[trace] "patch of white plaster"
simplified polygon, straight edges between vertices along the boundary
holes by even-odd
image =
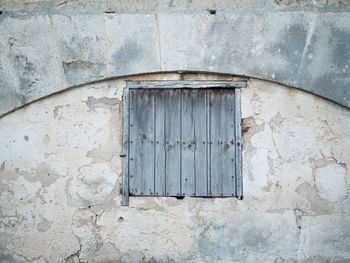
[[[325,167],[318,168],[315,176],[315,180],[319,195],[324,199],[334,202],[342,200],[346,194],[346,183],[345,179],[346,173],[346,169],[337,164],[330,164]]]
[[[130,207],[120,207],[121,197],[119,190],[122,180],[122,92],[127,80],[233,79],[232,77],[213,74],[198,74],[173,73],[143,75],[94,83],[54,95],[18,110],[0,119],[0,230],[6,237],[5,254],[35,262],[115,261],[128,262],[205,262],[260,261],[272,262],[305,260],[320,254],[326,260],[324,251],[341,259],[350,258],[346,250],[350,245],[346,236],[347,216],[337,218],[335,223],[342,225],[332,237],[320,231],[324,228],[333,230],[332,216],[312,220],[322,214],[348,214],[350,202],[345,190],[349,189],[350,145],[350,112],[346,109],[310,94],[269,82],[251,79],[241,93],[242,115],[244,119],[243,148],[243,170],[244,196],[242,201],[235,198],[185,198],[181,200],[163,197],[130,197]],[[298,209],[300,218],[295,219],[294,209]],[[299,250],[305,257],[297,257],[297,246]],[[334,245],[334,236],[342,245]],[[322,242],[316,245],[318,236]],[[310,218],[303,222],[304,216]]]

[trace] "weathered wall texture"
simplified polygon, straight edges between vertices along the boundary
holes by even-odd
[[[7,262],[243,262],[348,262],[350,258],[350,110],[302,91],[264,81],[249,79],[247,88],[242,90],[242,110],[244,136],[243,159],[244,199],[228,198],[221,199],[199,198],[131,198],[129,207],[121,207],[121,162],[122,108],[121,94],[126,82],[123,78],[84,86],[66,91],[31,104],[0,119],[0,262]],[[135,76],[133,80],[154,79],[180,79],[178,74]],[[232,77],[195,75],[183,75],[183,79],[232,79]]]
[[[159,72],[189,71],[212,72],[247,76],[273,81],[304,90],[324,97],[350,108],[350,0],[175,0],[0,0],[0,116],[35,100],[70,87],[108,78],[144,73]]]

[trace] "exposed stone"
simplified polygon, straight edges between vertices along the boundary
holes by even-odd
[[[0,3],[0,8],[6,8],[6,10],[12,10],[31,11],[39,11],[43,10],[46,6],[48,2],[48,0],[1,0]]]
[[[32,182],[39,181],[42,185],[44,187],[50,186],[53,183],[60,177],[63,176],[67,176],[67,169],[64,174],[57,174],[57,171],[53,170],[50,170],[51,168],[47,163],[43,162],[38,165],[36,173],[33,174],[35,175],[24,175],[25,179]]]
[[[52,26],[58,45],[61,56],[64,71],[68,84],[72,86],[83,82],[87,82],[111,76],[110,75],[110,70],[108,66],[109,40],[104,31],[104,20],[103,16],[66,16],[54,15],[51,20],[52,22]],[[93,2],[100,3],[95,1]]]
[[[11,65],[10,60],[7,56],[7,51],[5,47],[5,43],[3,43],[3,39],[5,36],[4,34],[3,37],[0,41],[0,77],[1,97],[3,100],[0,107],[0,112],[4,113],[4,109],[7,111],[13,110],[14,108],[19,106],[23,104],[22,97],[20,90],[18,81],[15,75],[15,68]]]
[[[295,221],[291,212],[286,212],[281,214],[248,212],[240,214],[233,214],[231,220],[210,218],[208,219],[202,218],[201,226],[197,231],[199,232],[198,241],[199,251],[204,262],[226,262],[230,261],[245,262],[255,262],[259,261],[266,262],[273,262],[278,259],[287,261],[296,257],[298,238],[298,231],[295,225]],[[280,229],[282,226],[284,228],[283,235]],[[279,259],[276,255],[280,255]]]
[[[120,103],[120,100],[116,98],[109,98],[105,97],[96,99],[95,97],[89,96],[87,101],[85,101],[85,102],[89,109],[89,111],[92,111],[96,113],[95,107],[96,108],[105,107],[109,108],[112,106]]]
[[[330,213],[330,212],[335,210],[334,205],[332,204],[320,197],[318,192],[316,188],[309,183],[308,182],[304,182],[297,186],[295,190],[296,193],[304,199],[306,204],[302,206],[298,205],[298,209],[301,211],[312,214],[325,214]]]
[[[42,11],[47,9],[53,11],[59,10],[78,11],[96,11],[112,13],[113,12],[150,12],[156,10],[157,8],[176,9],[186,8],[191,10],[212,9],[227,10],[239,8],[264,8],[266,4],[266,0],[237,0],[233,1],[219,0],[205,0],[201,1],[197,0],[164,0],[158,5],[158,0],[102,0],[98,1],[88,0],[0,0],[0,8],[4,8],[9,11]],[[310,0],[273,0],[276,6],[304,9],[309,8],[345,8],[350,6],[349,1],[347,0],[320,0],[316,1]]]
[[[69,204],[73,206],[80,207],[86,207],[103,203],[106,198],[112,191],[116,182],[116,175],[109,166],[103,163],[95,163],[91,165],[84,166],[79,169],[78,176],[71,181],[68,182],[67,189],[67,195],[69,199]],[[76,189],[79,189],[79,192],[76,192]]]
[[[350,28],[339,29],[344,25],[349,25],[348,20],[345,16],[341,16],[332,18],[328,15],[322,16],[313,15],[312,19],[309,25],[306,41],[298,71],[299,73],[300,85],[309,87],[318,86],[318,94],[326,98],[330,96],[334,97],[334,101],[342,101],[346,102],[350,99],[346,98],[350,94],[350,90],[344,87],[350,85],[350,80],[345,76],[349,75],[350,67],[350,42],[342,39],[350,39]],[[345,81],[345,86],[335,92],[333,87],[337,86],[341,78]],[[325,67],[323,65],[329,62],[329,65]],[[311,91],[311,87],[305,90]],[[316,33],[318,32],[323,32],[320,34]]]
[[[169,70],[177,70],[184,67],[189,70],[211,71],[253,76],[259,74],[261,78],[277,81],[287,78],[288,80],[282,82],[291,86],[302,87],[315,93],[316,89],[311,88],[317,84],[317,94],[339,101],[346,102],[349,91],[345,87],[335,93],[328,87],[334,87],[341,79],[348,83],[346,75],[349,56],[344,56],[340,59],[333,59],[339,49],[342,54],[347,54],[350,50],[347,44],[349,41],[337,41],[341,47],[337,49],[332,39],[347,39],[349,35],[349,28],[345,27],[347,19],[346,14],[334,19],[327,15],[319,17],[309,13],[292,13],[288,16],[273,12],[260,17],[240,14],[233,16],[226,14],[215,16],[201,14],[188,16],[177,14],[160,15],[160,21],[162,65],[162,69]],[[335,65],[329,70],[321,66],[327,64],[331,59]],[[330,20],[336,28],[344,28],[339,30],[330,27]],[[320,43],[329,43],[329,48]],[[322,27],[322,34],[317,34]],[[194,57],[188,61],[189,55]],[[288,78],[291,73],[294,78]],[[174,40],[173,35],[179,36]],[[317,79],[322,77],[323,81]],[[235,36],[240,36],[238,40]],[[262,68],[265,72],[260,72]]]
[[[46,235],[42,234],[42,235],[37,232],[29,230],[24,232],[12,239],[11,243],[8,248],[8,249],[16,254],[24,257],[30,261],[42,257],[51,262],[58,262],[72,254],[79,249],[79,245],[77,241],[74,236],[70,233],[70,229],[65,226],[62,226],[55,228],[54,232],[46,233]],[[52,240],[52,235],[56,237]]]
[[[1,87],[1,91],[4,97],[11,100],[5,104],[0,103],[1,111],[5,107],[10,106],[10,109],[20,106],[28,102],[50,94],[56,91],[56,87],[66,87],[63,73],[61,69],[60,59],[56,49],[54,41],[52,39],[48,21],[48,17],[38,16],[21,20],[7,17],[1,22],[0,33],[2,35],[1,42],[2,49],[5,51],[6,57],[0,63],[7,63],[1,66],[2,70],[10,70],[4,74],[9,74],[5,81],[10,76],[14,77],[12,91],[7,86]]]
[[[320,262],[324,261],[329,262],[346,262],[350,260],[350,219],[349,215],[325,215],[314,217],[305,216],[302,220],[302,229],[300,239],[301,244],[300,245],[301,251],[299,251],[299,260],[305,260],[305,262]]]
[[[320,8],[325,7],[349,7],[350,5],[350,1],[346,0],[320,0],[316,1],[310,0],[274,0],[275,3],[282,6],[294,6],[299,8],[308,7],[316,7]]]
[[[107,243],[100,247],[98,251],[96,253],[90,260],[92,263],[97,263],[114,262],[118,262],[122,257],[122,256],[119,250],[116,249],[113,244],[109,243]]]
[[[187,209],[183,206],[171,207],[168,211],[146,210],[140,209],[138,213],[133,213],[133,209],[118,209],[103,213],[97,223],[102,232],[100,232],[102,240],[109,240],[124,255],[132,256],[136,251],[150,257],[160,258],[168,256],[173,259],[185,257],[188,253],[192,253],[194,248],[196,248],[196,242],[193,231],[191,229],[191,224],[190,215],[186,213]],[[125,262],[134,262],[129,260]]]
[[[181,7],[192,8],[200,8],[217,9],[215,8],[222,9],[226,9],[244,7],[262,8],[265,4],[265,0],[237,0],[233,1],[217,0],[203,0],[205,1],[197,0],[165,0],[165,3],[166,7],[171,8],[177,8]]]
[[[117,76],[130,74],[130,72],[142,72],[147,73],[161,71],[160,66],[160,57],[159,42],[157,24],[156,25],[157,20],[154,15],[130,15],[126,14],[116,15],[111,15],[105,14],[106,33],[110,42],[110,55],[109,59],[112,70],[112,75]]]
[[[181,74],[180,79],[183,80],[233,80],[232,76],[228,75],[212,74],[200,74],[196,73],[190,74],[192,73],[188,73],[184,74]]]
[[[56,4],[58,9],[69,10],[91,10],[95,11],[98,10],[110,12],[122,12],[120,11],[126,12],[151,11],[157,8],[157,0],[146,0],[148,1],[142,0],[143,1],[137,0],[102,0],[98,1],[90,0],[56,0]]]
[[[0,8],[4,8],[9,11],[42,11],[43,9],[58,10],[83,10],[92,11],[115,12],[142,12],[155,10],[157,7],[157,1],[155,0],[112,0],[101,0],[97,1],[89,0],[0,0]]]
[[[98,229],[95,222],[97,217],[88,209],[79,209],[73,214],[72,230],[74,234],[79,240],[81,247],[79,253],[79,260],[87,262],[94,254],[98,249],[100,241]]]
[[[79,249],[79,244],[77,239],[71,232],[71,218],[73,213],[72,209],[63,208],[66,204],[66,198],[64,194],[64,189],[65,179],[57,180],[54,186],[47,187],[47,191],[40,191],[41,188],[39,183],[31,183],[19,177],[12,185],[10,192],[12,195],[7,197],[8,204],[1,203],[1,210],[6,214],[1,217],[13,220],[4,225],[0,224],[2,229],[11,234],[11,238],[8,242],[7,251],[14,255],[18,255],[26,259],[25,261],[31,261],[39,258],[51,262],[58,262],[72,254]]]
[[[69,88],[65,81],[71,86],[113,77],[144,73],[167,71],[194,71],[241,75],[270,80],[312,92],[346,106],[350,107],[349,73],[350,31],[347,12],[326,12],[319,14],[311,12],[288,12],[279,10],[275,12],[267,12],[262,15],[253,11],[237,13],[229,11],[214,15],[204,12],[181,13],[169,11],[150,13],[118,14],[89,12],[89,14],[68,13],[64,15],[52,14],[45,14],[38,16],[25,16],[20,19],[6,15],[2,18],[0,26],[1,39],[0,53],[5,55],[0,58],[1,94],[1,115],[44,96]],[[220,3],[239,3],[236,1],[225,1]]]

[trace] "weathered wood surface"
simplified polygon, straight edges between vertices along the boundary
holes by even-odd
[[[192,92],[193,102],[193,106],[194,134],[195,148],[194,155],[195,177],[195,192],[196,196],[207,196],[207,183],[208,185],[207,176],[207,170],[206,165],[207,161],[206,144],[207,146],[206,135],[206,125],[207,127],[206,118],[206,90],[193,90]]]
[[[236,196],[242,199],[243,193],[242,171],[242,138],[241,121],[241,117],[240,96],[240,90],[236,88],[235,93],[235,127],[236,155],[235,153],[236,160],[235,164],[236,164],[235,168],[236,176]]]
[[[129,202],[129,105],[130,107],[129,98],[129,90],[130,89],[126,88],[123,91],[123,116],[124,114],[123,123],[124,128],[123,131],[123,180],[122,185],[123,183],[122,198],[122,204],[123,206],[127,206]]]
[[[181,129],[180,124],[181,109],[180,100],[180,94],[181,90],[177,89],[178,90],[169,90],[165,91],[165,119],[165,135],[166,143],[165,147],[166,155],[166,172],[165,176],[166,184],[166,196],[179,196],[180,194],[181,177],[180,150],[180,133]]]
[[[155,95],[155,132],[154,130],[155,135],[154,144],[155,148],[154,152],[155,164],[155,196],[162,196],[166,195],[165,186],[165,173],[166,175],[165,168],[166,168],[165,163],[166,158],[165,145],[166,144],[165,137],[165,96],[164,92],[156,92]]]
[[[129,167],[130,193],[133,195],[153,195],[154,191],[154,111],[154,90],[131,90],[130,101],[131,105],[130,110],[130,163]]]
[[[234,126],[234,90],[224,90],[213,90],[209,91],[210,95],[210,160],[211,164],[210,167],[211,183],[210,187],[212,196],[235,196],[235,152],[234,137],[235,133]]]
[[[182,163],[182,194],[186,196],[207,196],[207,181],[206,164],[207,160],[206,151],[206,90],[183,90],[182,99],[182,149],[181,153]]]
[[[129,191],[131,195],[146,196],[242,196],[241,159],[241,137],[240,96],[239,89],[134,89],[126,90],[130,95],[124,94],[124,124],[123,147],[129,163],[123,162],[124,175],[123,180],[123,205],[127,205]]]
[[[195,89],[218,88],[243,88],[247,85],[246,81],[235,82],[233,81],[141,81],[137,82],[127,82],[128,87],[131,89],[179,89],[184,88],[191,89]]]
[[[182,195],[195,195],[195,166],[194,162],[195,158],[195,150],[196,144],[195,140],[194,131],[195,131],[193,109],[194,111],[193,103],[192,90],[182,90],[181,102],[182,106],[181,131],[181,164],[182,186]]]

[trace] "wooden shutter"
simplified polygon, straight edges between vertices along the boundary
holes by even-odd
[[[128,204],[128,195],[141,196],[186,196],[219,197],[242,196],[241,163],[241,143],[239,89],[231,88],[202,88],[195,85],[177,88],[172,85],[161,82],[164,87],[159,88],[151,83],[142,83],[125,90],[124,97],[124,152],[126,156],[123,167],[123,206]]]

